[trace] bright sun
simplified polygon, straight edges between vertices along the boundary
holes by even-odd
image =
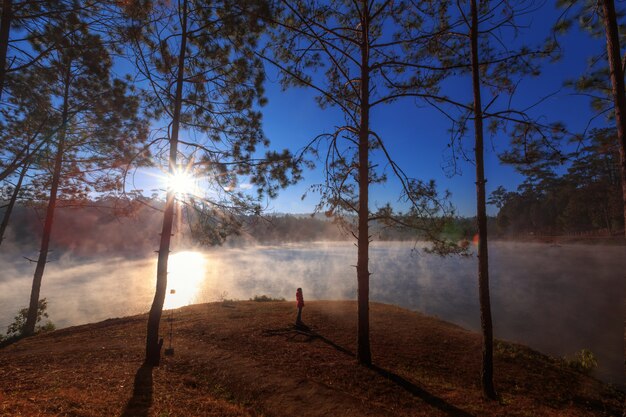
[[[186,251],[173,254],[169,257],[168,264],[168,286],[164,308],[169,309],[176,308],[193,303],[196,299],[201,285],[204,280],[206,271],[206,259],[202,253],[196,252]],[[175,291],[172,295],[171,290]]]
[[[176,194],[181,195],[194,194],[196,186],[195,179],[185,171],[176,171],[173,175],[168,175],[167,180],[167,188],[175,192]]]

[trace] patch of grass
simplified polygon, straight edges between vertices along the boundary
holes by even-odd
[[[588,374],[597,367],[597,360],[593,352],[587,349],[583,349],[575,354],[571,357],[558,358],[546,355],[523,346],[499,341],[494,341],[494,350],[497,355],[502,358],[538,362],[545,362],[556,365],[560,367],[567,367],[584,374]]]
[[[285,298],[281,297],[279,298],[275,298],[270,296],[264,295],[256,295],[252,298],[250,298],[250,301],[262,302],[281,301],[285,301]]]
[[[225,307],[234,307],[235,302],[239,301],[236,299],[228,298],[228,292],[224,291],[225,292],[220,293],[218,297],[219,302]]]
[[[507,359],[517,359],[526,361],[543,362],[556,363],[558,360],[549,356],[533,350],[525,346],[497,340],[494,343],[494,351],[497,356]]]
[[[225,299],[221,301],[221,303],[223,307],[228,307],[233,308],[235,307],[235,303],[239,300],[233,299]]]
[[[585,374],[589,374],[591,371],[597,367],[597,360],[595,356],[591,350],[583,349],[576,353],[573,358],[564,358],[568,366],[576,370]]]
[[[513,344],[508,343],[496,340],[494,342],[494,350],[496,355],[505,358],[509,359],[524,358],[528,356],[527,349],[522,348],[521,346],[517,346]]]

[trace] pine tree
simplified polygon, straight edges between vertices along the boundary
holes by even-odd
[[[254,53],[260,34],[264,27],[260,18],[269,12],[264,1],[219,1],[211,3],[193,0],[181,0],[177,2],[156,2],[152,4],[131,1],[125,10],[128,22],[124,35],[133,46],[136,66],[145,79],[149,113],[157,121],[166,124],[167,175],[171,177],[194,166],[193,176],[205,175],[216,191],[213,198],[204,196],[197,207],[208,206],[204,214],[214,219],[221,211],[231,208],[254,213],[260,210],[257,199],[237,189],[237,176],[247,175],[258,188],[258,198],[266,193],[273,196],[278,188],[298,178],[299,172],[289,153],[267,152],[264,157],[257,157],[257,146],[269,144],[261,129],[261,115],[255,107],[264,103],[262,82],[264,77],[262,64]],[[168,187],[158,254],[156,289],[148,320],[146,346],[146,362],[154,367],[160,362],[159,326],[167,287],[167,273],[176,201],[181,199],[173,188]],[[181,134],[194,140],[182,139]]]
[[[0,140],[0,181],[4,180],[25,165],[29,163],[28,159],[35,157],[46,141],[50,139],[51,135],[37,135],[18,146],[19,142],[6,133],[7,124],[16,122],[14,117],[6,117],[17,96],[22,96],[16,100],[24,100],[24,86],[20,83],[12,82],[17,78],[22,77],[25,70],[37,65],[51,52],[54,47],[51,43],[46,49],[33,50],[32,41],[41,35],[46,27],[69,10],[81,8],[80,2],[69,0],[50,0],[45,2],[29,0],[16,1],[12,0],[3,0],[0,22],[0,99],[4,98],[4,102],[1,107],[3,114],[1,127],[3,131]],[[30,89],[33,96],[38,93]],[[29,158],[24,158],[27,153]]]
[[[461,140],[467,136],[469,122],[473,123],[473,158],[466,157],[475,164],[476,176],[476,195],[478,243],[478,283],[483,341],[481,383],[485,398],[496,399],[497,395],[493,381],[493,331],[489,285],[488,247],[484,155],[485,130],[494,135],[503,130],[511,136],[510,145],[512,149],[501,156],[510,163],[523,164],[528,160],[557,159],[561,154],[557,145],[563,128],[559,123],[541,123],[525,111],[514,107],[512,101],[518,80],[525,77],[539,75],[539,60],[551,57],[555,51],[552,41],[532,48],[524,44],[514,47],[508,45],[516,45],[514,37],[519,28],[518,17],[533,8],[532,1],[510,1],[498,2],[470,0],[466,2],[457,2],[456,7],[446,9],[444,21],[448,23],[442,29],[438,47],[435,52],[439,59],[437,68],[453,76],[469,74],[468,87],[471,82],[471,103],[467,105],[462,93],[455,91],[447,95],[440,94],[428,100],[453,121],[453,142],[449,146],[460,154],[466,155]],[[482,100],[486,90],[488,97]],[[529,155],[528,150],[536,151]]]
[[[433,45],[441,24],[439,17],[447,2],[417,2],[420,7],[413,7],[413,2],[397,1],[334,1],[326,2],[288,1],[281,3],[283,10],[274,23],[276,30],[271,46],[267,49],[265,58],[279,69],[284,86],[306,86],[318,92],[317,100],[321,108],[338,108],[346,122],[331,133],[321,134],[306,147],[316,155],[319,147],[324,145],[326,181],[314,187],[321,197],[317,210],[335,217],[357,240],[357,272],[358,302],[357,360],[367,366],[372,362],[369,335],[369,266],[370,222],[376,220],[392,225],[416,228],[421,235],[432,240],[436,251],[443,252],[458,250],[455,246],[438,238],[446,217],[452,214],[451,207],[438,194],[433,181],[423,181],[408,177],[387,150],[384,138],[377,134],[371,122],[371,113],[374,108],[407,97],[429,97],[437,92],[438,84],[445,74],[430,69],[432,56],[428,51]],[[410,207],[406,215],[396,215],[389,204],[374,213],[369,210],[369,184],[385,182],[388,174],[377,170],[372,158],[377,152],[381,153],[385,165],[389,166],[391,175],[401,183],[404,199]],[[416,48],[417,52],[406,60],[405,53],[408,48]],[[350,218],[357,218],[352,225]]]
[[[48,55],[19,78],[27,89],[37,88],[49,97],[47,113],[54,115],[47,120],[56,120],[59,124],[50,129],[55,131],[54,139],[48,142],[38,157],[36,169],[40,174],[32,180],[32,185],[47,194],[47,206],[38,260],[33,280],[28,315],[24,329],[25,336],[34,333],[41,284],[47,260],[55,213],[60,201],[84,199],[92,192],[107,192],[120,188],[121,174],[119,168],[124,166],[136,151],[136,145],[146,137],[142,122],[137,118],[138,100],[128,94],[126,82],[111,77],[111,59],[101,36],[92,32],[84,14],[70,10],[45,26],[40,35],[32,39],[32,48],[36,51],[50,50]]]

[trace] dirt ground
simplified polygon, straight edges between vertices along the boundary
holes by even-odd
[[[143,365],[146,315],[116,319],[64,329],[22,340],[0,350],[0,416],[300,416],[620,416],[624,393],[570,368],[560,360],[548,357],[519,345],[497,342],[495,359],[496,387],[501,397],[498,403],[481,398],[479,382],[481,344],[479,335],[439,320],[393,306],[373,303],[370,311],[373,366],[365,367],[356,363],[356,303],[349,301],[309,301],[302,314],[308,330],[294,328],[295,310],[293,303],[245,301],[204,304],[174,310],[173,356],[164,356],[161,366],[153,368]],[[168,348],[169,316],[167,312],[163,317],[161,332]]]

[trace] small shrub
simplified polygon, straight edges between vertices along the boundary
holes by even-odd
[[[46,321],[44,325],[37,326],[36,328],[36,332],[39,333],[43,333],[52,331],[56,330],[56,326],[49,320],[47,321]]]
[[[252,301],[261,302],[280,301],[285,301],[285,299],[281,297],[279,298],[275,298],[265,295],[255,295],[254,297],[249,300]]]
[[[225,292],[220,293],[218,297],[218,300],[222,305],[230,307],[231,306],[237,301],[236,299],[228,298],[228,292],[224,291]]]
[[[524,348],[523,346],[512,343],[505,342],[498,340],[494,340],[494,352],[499,356],[504,358],[513,359],[522,358],[522,359],[530,357],[531,353],[529,350]]]
[[[21,308],[14,318],[14,322],[7,327],[7,338],[16,338],[22,336],[28,315],[28,308]],[[39,301],[38,306],[36,323],[40,323],[44,318],[48,318],[47,307],[47,300],[44,298]],[[55,326],[49,319],[42,325],[37,325],[35,328],[35,332],[37,333],[55,330]]]
[[[576,353],[573,359],[567,359],[566,357],[566,362],[569,366],[578,371],[587,374],[597,367],[597,360],[593,352],[587,349],[582,349],[580,352]]]

